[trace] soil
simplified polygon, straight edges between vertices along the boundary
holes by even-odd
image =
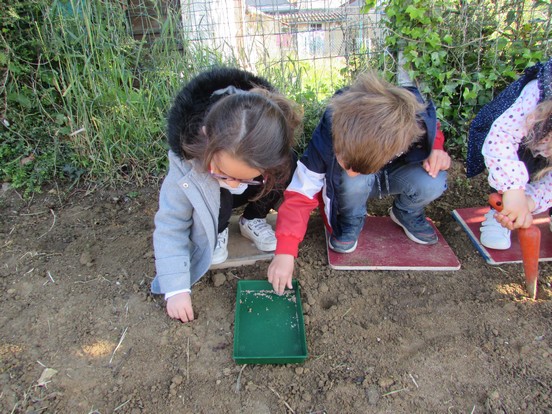
[[[153,217],[157,207],[158,186],[114,189],[52,189],[27,201],[5,186],[0,197],[1,216],[0,393],[0,411],[6,413],[373,413],[552,413],[552,263],[541,263],[538,299],[530,301],[525,294],[522,265],[488,266],[450,214],[453,209],[485,204],[487,186],[484,176],[466,180],[461,163],[455,162],[451,171],[448,191],[426,211],[461,261],[460,271],[338,271],[328,268],[322,222],[318,213],[313,214],[294,274],[301,284],[309,355],[305,363],[284,365],[238,365],[232,360],[234,307],[238,279],[265,279],[268,262],[210,272],[194,288],[194,306],[198,320],[187,325],[170,319],[165,312],[163,298],[148,292],[155,272],[152,245]],[[384,215],[390,200],[370,204],[370,214]]]

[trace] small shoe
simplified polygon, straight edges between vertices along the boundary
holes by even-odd
[[[510,248],[511,244],[511,231],[498,223],[494,217],[496,213],[495,209],[490,209],[490,211],[485,214],[485,219],[482,223],[480,230],[481,234],[480,241],[483,246],[493,249],[500,250],[506,250]]]
[[[401,226],[409,239],[419,244],[428,245],[436,244],[438,240],[435,230],[427,220],[424,214],[414,215],[405,213],[393,206],[389,210],[389,214],[392,221]]]
[[[228,248],[227,250],[228,242],[228,227],[225,230],[218,234],[217,238],[217,242],[215,248],[212,259],[212,265],[223,263],[227,259],[228,255]]]
[[[338,253],[352,253],[357,248],[358,240],[352,238],[348,240],[344,238],[344,240],[340,240],[332,234],[330,237],[328,244],[330,249]]]
[[[274,231],[271,226],[267,223],[266,219],[257,218],[249,220],[241,217],[239,221],[240,234],[253,242],[258,250],[265,251],[274,251],[276,248],[277,240]]]

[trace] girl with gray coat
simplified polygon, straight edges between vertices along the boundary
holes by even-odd
[[[300,124],[301,116],[295,105],[280,94],[264,79],[242,70],[229,68],[217,68],[202,73],[190,81],[178,94],[168,116],[169,169],[161,188],[153,238],[155,255],[156,275],[151,288],[153,293],[165,295],[168,315],[185,323],[194,319],[191,297],[191,288],[208,270],[211,265],[223,262],[227,259],[228,224],[233,208],[246,205],[239,224],[241,234],[255,243],[260,250],[272,251],[277,247],[274,231],[266,221],[266,215],[278,203],[294,168],[292,147],[295,130]]]

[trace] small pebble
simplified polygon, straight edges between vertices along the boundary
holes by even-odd
[[[93,260],[90,252],[88,251],[84,251],[81,255],[79,260],[80,264],[88,266],[92,264]]]
[[[222,285],[226,282],[226,276],[222,273],[219,272],[212,275],[212,281],[215,287],[218,287]]]
[[[375,386],[370,386],[365,392],[367,398],[370,405],[376,405],[379,400],[380,396],[379,392]]]

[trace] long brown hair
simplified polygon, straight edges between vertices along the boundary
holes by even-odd
[[[199,159],[207,171],[215,154],[223,150],[252,168],[262,171],[265,179],[265,184],[257,199],[266,194],[276,186],[280,186],[288,180],[291,169],[292,151],[295,132],[301,122],[301,112],[297,105],[280,94],[261,88],[254,88],[248,91],[243,91],[222,97],[210,108],[203,121],[204,128],[197,132],[207,139],[201,139],[191,145],[183,144],[183,150],[189,157]]]

